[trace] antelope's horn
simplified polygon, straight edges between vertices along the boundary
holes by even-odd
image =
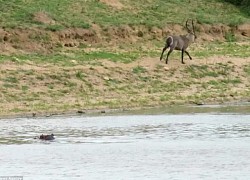
[[[186,22],[186,27],[188,31],[192,31],[188,28],[188,19]]]
[[[192,19],[192,26],[194,35],[195,33],[194,23]]]

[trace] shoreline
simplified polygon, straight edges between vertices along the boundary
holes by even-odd
[[[163,110],[163,108],[175,109],[180,108],[184,109],[193,108],[214,108],[227,106],[225,107],[246,106],[250,106],[250,99],[245,101],[241,100],[233,101],[228,101],[221,103],[218,102],[198,104],[192,103],[173,105],[154,106],[140,107],[135,107],[119,108],[115,109],[107,108],[79,110],[75,110],[60,112],[61,111],[46,113],[47,112],[41,113],[24,113],[9,115],[0,115],[0,120],[3,119],[7,120],[8,119],[32,118],[43,118],[60,117],[65,116],[63,117],[82,116],[97,116],[106,115],[125,114],[129,114],[137,112],[142,112],[155,110],[159,109]],[[176,113],[171,112],[170,113],[170,114],[174,114]]]

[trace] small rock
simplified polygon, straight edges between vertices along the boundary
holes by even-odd
[[[77,64],[77,61],[76,60],[72,60],[70,61],[74,64]]]
[[[137,36],[139,37],[143,37],[143,35],[144,35],[142,31],[138,31]]]
[[[167,71],[171,69],[170,68],[165,66],[164,69],[165,70]]]
[[[6,35],[3,37],[3,41],[8,41],[9,39],[8,35]]]
[[[200,106],[206,104],[203,102],[196,102],[196,105]]]
[[[109,77],[105,76],[102,78],[107,81],[111,80],[110,79]]]
[[[82,114],[86,113],[85,112],[81,110],[78,110],[77,113]]]

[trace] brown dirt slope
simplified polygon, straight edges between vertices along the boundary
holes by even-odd
[[[118,27],[109,27],[102,30],[97,24],[93,24],[92,28],[88,29],[74,28],[65,29],[57,31],[51,31],[34,27],[26,29],[19,28],[15,29],[10,29],[0,28],[0,53],[12,53],[16,51],[18,53],[31,53],[29,52],[48,53],[53,52],[54,49],[59,46],[66,47],[78,47],[83,44],[88,45],[108,45],[121,44],[124,42],[133,43],[143,41],[158,40],[162,41],[167,36],[171,34],[185,34],[186,30],[180,25],[168,25],[162,28],[153,27],[151,28],[143,26],[131,26],[125,25]],[[199,31],[198,33],[198,42],[206,41],[225,40],[225,34],[229,32],[234,33],[237,37],[239,39],[246,37],[250,37],[249,26],[248,24],[242,25],[238,27],[231,27],[223,25],[205,25],[197,24],[196,26]],[[43,12],[39,12],[33,15],[36,22],[37,21],[47,24],[55,24],[56,22]]]

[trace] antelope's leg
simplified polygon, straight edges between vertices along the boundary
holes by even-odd
[[[166,60],[166,64],[168,64],[168,60],[169,56],[173,50],[171,47],[170,50],[168,52]]]
[[[182,64],[186,64],[184,62],[184,50],[181,51]]]
[[[162,60],[164,52],[166,51],[167,47],[168,46],[165,46],[162,51],[162,53],[160,59],[161,60]]]
[[[192,60],[192,58],[188,52],[186,51],[184,52],[188,55],[190,60]]]

